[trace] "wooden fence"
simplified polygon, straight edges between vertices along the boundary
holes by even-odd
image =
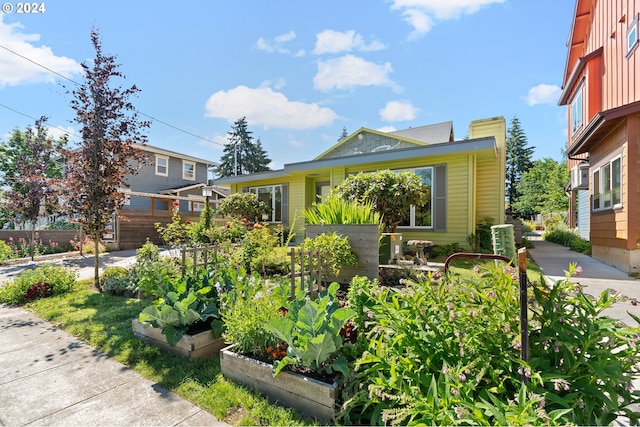
[[[190,253],[193,260],[193,274],[195,275],[198,267],[208,268],[209,264],[217,259],[218,251],[218,245],[209,245],[209,246],[189,248],[182,248],[181,252],[182,274],[185,275],[187,266],[186,263],[187,257]],[[213,252],[212,256],[209,255]]]

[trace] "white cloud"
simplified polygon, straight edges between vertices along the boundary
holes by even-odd
[[[355,50],[364,51],[373,51],[385,49],[385,47],[382,43],[375,40],[368,44],[365,43],[362,36],[353,30],[342,32],[327,29],[317,34],[316,38],[317,38],[315,47],[313,53],[317,55],[328,53],[335,53]]]
[[[474,14],[482,8],[495,3],[503,3],[507,0],[398,0],[393,0],[391,10],[400,10],[405,20],[415,29],[409,38],[416,38],[421,36],[428,32],[432,27],[434,21],[448,20],[457,18],[464,14]]]
[[[563,89],[556,85],[540,84],[535,86],[530,89],[526,98],[526,103],[531,106],[539,104],[556,104]]]
[[[296,39],[296,34],[294,31],[290,31],[290,32],[276,36],[273,40],[270,41],[260,37],[256,43],[255,47],[260,50],[270,53],[290,54],[292,52],[284,46],[287,43]],[[304,51],[299,49],[295,54],[295,56],[304,56]]]
[[[387,133],[393,132],[397,130],[394,126],[384,126],[375,130],[378,130],[376,131]]]
[[[314,87],[319,90],[326,91],[333,88],[340,89],[348,89],[358,86],[394,85],[388,76],[393,70],[389,62],[380,65],[364,60],[363,58],[351,55],[344,55],[346,56],[325,61],[318,60],[318,72],[314,78]]]
[[[46,126],[47,132],[49,137],[55,140],[62,139],[66,135],[70,140],[75,133],[74,128],[70,127],[65,127],[59,126],[55,127],[51,126]]]
[[[15,86],[23,84],[30,84],[44,82],[54,82],[58,76],[33,62],[40,64],[66,77],[81,73],[81,65],[73,59],[61,56],[56,56],[49,47],[33,45],[40,40],[40,34],[26,34],[20,31],[24,28],[20,23],[7,24],[2,21],[2,14],[0,14],[0,39],[5,47],[16,53],[0,48],[0,88],[7,86]]]
[[[380,117],[382,120],[390,122],[395,121],[404,121],[413,120],[419,110],[410,103],[408,102],[395,101],[391,101],[386,104],[386,106],[379,111]]]
[[[228,91],[219,91],[211,95],[205,104],[205,117],[223,118],[232,123],[240,117],[245,117],[250,125],[259,125],[266,129],[273,127],[287,129],[308,129],[331,124],[339,116],[329,108],[321,107],[315,103],[306,103],[289,100],[284,94],[274,91],[269,87],[250,88],[246,86],[238,86]]]

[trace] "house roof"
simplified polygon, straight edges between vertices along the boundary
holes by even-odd
[[[566,83],[569,79],[574,67],[580,58],[586,55],[586,46],[587,38],[590,27],[592,16],[592,0],[576,0],[576,5],[574,11],[574,18],[572,22],[567,43],[568,50],[564,73],[563,83]]]
[[[158,147],[147,144],[133,144],[138,148],[144,151],[153,153],[182,159],[205,164],[208,166],[217,166],[220,164],[213,161],[192,156]]]
[[[431,144],[432,143],[450,142],[454,140],[453,129],[453,122],[451,121],[429,125],[422,126],[389,132],[391,134]]]
[[[172,195],[176,195],[182,192],[188,191],[201,188],[205,186],[205,183],[197,183],[195,184],[187,185],[185,186],[161,190],[157,193],[161,194]],[[227,198],[230,194],[230,190],[227,188],[214,185],[210,187],[214,190],[213,191],[220,195]]]
[[[348,166],[389,162],[394,160],[441,155],[483,150],[496,150],[494,136],[481,138],[426,145],[421,145],[413,147],[345,156],[327,158],[289,164],[285,164],[284,168],[279,170],[220,178],[216,179],[216,184],[232,184],[271,178],[288,177],[297,172],[310,172],[317,169],[340,166]]]

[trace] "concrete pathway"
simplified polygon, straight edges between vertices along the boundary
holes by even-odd
[[[528,237],[536,247],[528,251],[531,257],[541,269],[548,282],[552,283],[564,279],[571,263],[574,263],[582,268],[582,272],[578,275],[570,278],[570,281],[578,283],[583,286],[586,294],[597,297],[606,289],[610,289],[622,295],[619,300],[610,308],[602,312],[610,317],[621,320],[626,324],[633,327],[640,326],[628,313],[632,313],[640,318],[640,281],[634,278],[612,266],[608,265],[589,256],[572,251],[564,246],[546,241],[537,236]]]

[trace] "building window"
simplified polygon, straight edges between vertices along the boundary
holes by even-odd
[[[628,59],[631,55],[635,50],[638,46],[639,42],[638,21],[638,14],[636,16],[629,26],[626,33],[627,51],[626,55]]]
[[[204,210],[205,203],[197,202],[193,202],[193,211],[196,212],[200,212]]]
[[[433,203],[434,191],[431,191],[431,199],[423,206],[410,206],[410,212],[409,219],[400,224],[399,227],[410,227],[414,228],[418,227],[423,228],[433,228],[433,208],[432,210]],[[423,183],[433,190],[433,167],[425,167],[423,168],[408,169],[413,172],[421,178]]]
[[[253,187],[249,188],[249,192],[255,194],[258,199],[266,203],[272,210],[265,220],[271,222],[275,222],[277,223],[282,222],[283,204],[283,192],[282,185],[273,185],[269,186]]]
[[[188,180],[195,180],[195,163],[186,161],[183,161],[183,179]]]
[[[581,83],[574,95],[573,99],[571,103],[571,123],[572,135],[582,128],[583,122],[583,91],[584,87]]]
[[[593,176],[594,191],[593,196],[593,210],[599,210],[617,208],[621,207],[622,203],[621,194],[622,171],[621,164],[621,157],[618,156],[594,171]]]
[[[161,176],[168,176],[168,168],[169,158],[165,156],[157,155],[155,157],[155,174]]]

